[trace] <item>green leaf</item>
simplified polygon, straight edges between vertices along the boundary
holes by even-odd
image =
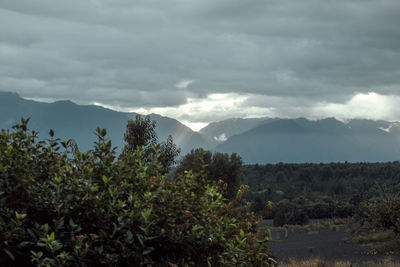
[[[14,261],[15,259],[14,255],[7,249],[3,249],[6,254]]]
[[[138,234],[136,234],[137,239],[138,239],[140,244],[142,245],[140,246],[144,246],[144,244],[142,239],[142,235]]]
[[[98,186],[93,186],[90,188],[91,192],[96,192],[98,190]]]
[[[56,184],[60,184],[62,182],[62,178],[58,176],[57,175],[54,179],[54,181]]]
[[[36,239],[36,236],[31,229],[27,229],[27,231],[29,235],[32,239]]]
[[[196,231],[205,228],[203,226],[199,225],[195,225],[192,227],[192,231]]]
[[[37,258],[41,258],[43,256],[43,252],[42,251],[36,252],[35,252],[31,250],[30,252],[33,256]]]
[[[15,213],[17,220],[21,220],[26,219],[24,218],[28,215],[26,214],[21,214],[17,212],[15,212]]]
[[[240,229],[240,235],[242,238],[245,234],[243,230],[244,229]]]
[[[35,243],[28,241],[24,241],[20,243],[16,246],[19,248],[23,248],[26,247],[30,245],[32,245]]]
[[[78,225],[74,223],[73,219],[71,217],[69,220],[69,224],[72,229],[74,229],[78,227]]]
[[[128,238],[126,238],[128,243],[131,243],[133,240],[133,236],[132,232],[128,230],[126,233],[127,237]]]
[[[64,226],[64,217],[61,217],[56,223],[56,230],[59,229],[63,228]]]
[[[143,251],[142,255],[147,255],[151,253],[153,251],[150,249]]]
[[[62,244],[58,243],[59,244],[56,244],[53,246],[53,250],[56,251],[62,248],[64,246]]]
[[[49,237],[48,239],[51,241],[54,241],[55,237],[55,233],[53,232],[52,232]]]

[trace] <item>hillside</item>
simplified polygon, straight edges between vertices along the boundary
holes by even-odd
[[[399,127],[397,123],[383,122],[378,122],[367,120],[354,120],[344,123],[332,118],[314,121],[301,118],[299,119],[282,119],[270,120],[243,133],[232,136],[222,143],[216,146],[215,150],[228,153],[235,152],[241,155],[246,163],[306,162],[360,162],[365,161],[370,162],[399,160],[400,156]]]
[[[269,118],[247,119],[236,118],[211,123],[199,132],[195,132],[175,119],[165,117],[152,113],[150,118],[158,123],[156,129],[160,142],[166,139],[167,135],[172,135],[176,144],[182,148],[182,156],[194,148],[201,147],[215,151],[230,153],[234,152],[242,156],[244,163],[263,163],[292,162],[296,163],[311,162],[370,162],[393,161],[400,159],[400,126],[399,122],[377,121],[361,119],[356,119],[344,122],[331,118],[313,121],[304,118],[290,119]],[[135,117],[135,113],[118,112],[98,106],[90,105],[78,105],[70,101],[59,101],[52,103],[44,103],[23,99],[17,94],[0,92],[0,129],[9,128],[19,121],[21,117],[31,117],[30,128],[39,130],[41,137],[46,137],[50,128],[54,129],[57,137],[64,138],[74,138],[82,150],[87,150],[91,148],[95,137],[93,133],[96,127],[107,128],[108,136],[119,149],[123,146],[123,137],[127,121]]]
[[[239,118],[233,118],[220,121],[216,122],[212,122],[208,125],[200,130],[200,133],[204,134],[212,138],[221,142],[234,135],[240,134],[258,126],[264,123],[274,119],[268,118],[251,118],[247,119]]]
[[[127,121],[134,118],[136,114],[132,113],[118,112],[98,106],[92,105],[78,105],[70,101],[59,101],[52,103],[44,103],[23,99],[19,95],[14,93],[0,92],[0,129],[4,129],[9,128],[20,120],[21,117],[31,117],[29,127],[39,131],[41,137],[46,137],[50,128],[54,129],[57,137],[64,138],[74,138],[78,144],[81,150],[87,150],[91,148],[95,138],[94,131],[96,127],[107,128],[108,136],[113,142],[113,146],[123,147],[123,137]],[[170,118],[161,116],[153,113],[150,118],[158,123],[156,129],[160,141],[165,140],[168,135],[172,135],[176,144],[182,148],[182,154],[187,152],[194,147],[202,147],[209,148],[213,143],[212,139],[193,131],[178,121]]]

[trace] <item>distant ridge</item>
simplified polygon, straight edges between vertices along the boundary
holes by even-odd
[[[302,118],[298,119],[277,119],[268,121],[240,134],[232,136],[222,143],[216,146],[215,150],[228,153],[235,152],[240,154],[247,163],[266,163],[289,162],[299,163],[310,162],[365,162],[394,161],[400,160],[400,128],[398,123],[364,120],[350,120],[347,124],[332,118],[314,121]],[[391,129],[390,131],[382,130],[383,126]]]
[[[50,103],[46,103],[23,99],[18,94],[9,92],[0,92],[0,129],[6,129],[19,122],[21,117],[31,117],[29,128],[40,131],[40,136],[46,138],[50,128],[54,129],[57,137],[64,138],[74,138],[77,142],[81,150],[86,150],[91,149],[96,138],[94,134],[96,127],[107,128],[108,136],[112,141],[114,146],[117,146],[120,150],[123,145],[123,137],[127,121],[135,118],[135,113],[118,112],[98,106],[92,105],[78,105],[68,100],[63,100]],[[215,143],[212,139],[199,133],[195,132],[177,120],[155,114],[151,114],[151,119],[157,122],[156,129],[160,142],[166,139],[167,136],[171,134],[178,146],[182,148],[182,153],[185,153],[196,147],[201,147],[210,148]]]
[[[217,122],[212,122],[208,125],[200,130],[199,132],[208,136],[212,138],[217,139],[222,136],[224,136],[227,138],[234,135],[240,134],[253,128],[259,125],[273,119],[269,118],[252,118],[248,119],[236,118],[232,118]]]
[[[156,130],[161,141],[171,134],[178,146],[182,148],[182,155],[195,148],[201,147],[215,151],[239,154],[245,163],[266,163],[289,162],[299,163],[310,162],[371,162],[394,161],[400,160],[400,122],[377,121],[362,119],[355,119],[343,122],[333,118],[327,118],[319,120],[309,120],[305,118],[288,119],[272,118],[243,119],[239,118],[225,120],[211,123],[199,132],[195,132],[177,120],[151,113],[151,118],[157,122]],[[23,99],[17,93],[0,92],[0,129],[9,128],[19,121],[21,117],[31,117],[29,127],[40,131],[41,137],[46,138],[50,128],[54,129],[57,137],[65,138],[74,138],[82,151],[92,148],[95,138],[94,131],[96,127],[106,128],[114,146],[119,146],[119,152],[123,145],[123,136],[128,119],[134,118],[136,114],[132,113],[119,112],[93,105],[78,105],[68,100],[63,100],[52,103],[45,103]]]

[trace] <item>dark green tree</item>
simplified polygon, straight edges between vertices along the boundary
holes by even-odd
[[[158,148],[157,158],[167,172],[172,165],[176,163],[175,159],[180,154],[180,148],[177,148],[176,144],[174,144],[172,136],[168,136],[166,141],[159,144],[157,140],[157,135],[155,130],[156,126],[156,122],[151,120],[149,115],[144,117],[144,118],[137,113],[135,120],[130,119],[127,123],[126,130],[124,137],[126,144],[123,149],[123,153],[135,153],[139,148],[144,154],[144,159],[150,160],[154,148]]]
[[[168,167],[174,165],[176,162],[176,158],[179,154],[181,150],[181,149],[176,146],[171,135],[169,135],[166,141],[161,143],[159,153],[160,151],[159,157],[159,161],[163,166],[167,166]]]
[[[191,170],[197,173],[203,171],[210,181],[216,181],[222,180],[227,185],[225,197],[230,198],[234,197],[235,193],[240,185],[240,181],[242,165],[242,160],[240,156],[235,153],[229,154],[217,152],[213,153],[209,151],[206,151],[200,148],[193,150],[184,157],[183,158],[177,168],[177,174],[181,174],[185,171]]]
[[[124,137],[126,144],[124,147],[124,152],[128,152],[135,153],[139,146],[145,151],[157,143],[157,135],[155,130],[156,126],[156,121],[151,121],[150,116],[146,116],[143,118],[137,113],[135,120],[130,119],[127,123],[126,130]]]
[[[235,153],[229,154],[217,152],[213,154],[212,161],[210,167],[210,174],[209,172],[210,177],[216,180],[220,180],[224,181],[227,185],[227,191],[226,196],[229,198],[233,198],[240,184],[240,180],[242,164],[242,160],[240,156]]]
[[[198,149],[193,149],[181,159],[178,166],[177,167],[177,174],[183,174],[185,170],[186,171],[192,170],[195,173],[199,173],[202,171],[206,171],[207,173],[211,164],[212,157],[212,153],[201,148],[196,148]]]

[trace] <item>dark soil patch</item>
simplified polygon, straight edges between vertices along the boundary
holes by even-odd
[[[297,227],[281,228],[270,228],[272,240],[271,239],[270,247],[278,262],[288,262],[289,259],[303,260],[317,257],[323,260],[331,262],[338,261],[348,261],[359,264],[364,262],[373,261],[380,261],[389,255],[377,254],[370,246],[356,244],[351,241],[351,234],[348,226],[342,225],[336,226],[334,231],[329,227],[323,226],[304,228]],[[400,255],[390,255],[390,257],[396,261],[400,262]],[[268,222],[264,222],[263,225],[268,225]]]

